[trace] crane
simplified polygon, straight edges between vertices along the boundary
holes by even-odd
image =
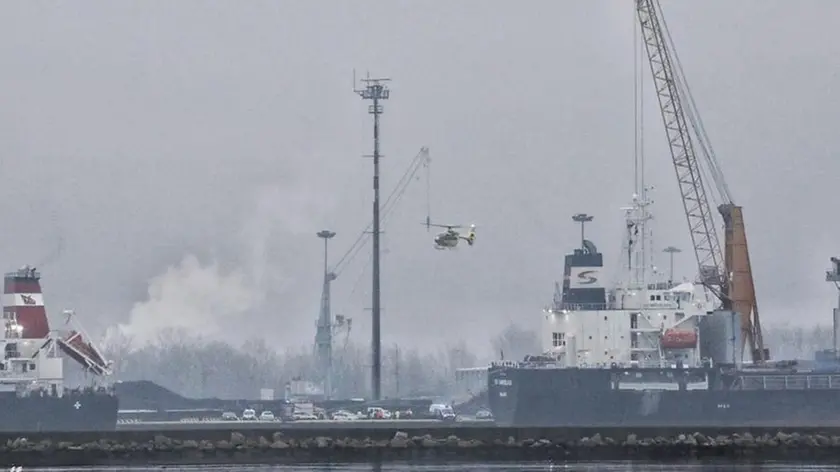
[[[640,25],[642,40],[649,64],[681,195],[700,276],[700,282],[722,302],[722,308],[739,313],[743,349],[748,342],[753,362],[761,363],[769,359],[769,350],[764,347],[754,282],[750,261],[742,207],[734,203],[686,82],[658,0],[636,0],[636,13]],[[712,180],[719,212],[724,222],[724,245],[722,251],[705,184],[705,177]],[[700,160],[695,149],[700,149]]]

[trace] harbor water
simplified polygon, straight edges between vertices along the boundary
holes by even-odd
[[[430,464],[426,463],[342,464],[322,464],[287,466],[185,466],[181,467],[163,466],[63,468],[28,468],[20,472],[48,471],[53,472],[107,472],[174,471],[193,472],[205,471],[232,472],[318,472],[336,471],[359,472],[535,472],[691,472],[721,472],[725,471],[744,472],[797,472],[801,471],[818,472],[840,471],[840,465],[828,464],[810,464],[777,462],[771,463],[750,463],[721,461],[700,463],[695,462],[679,463],[647,462],[598,462],[553,464],[549,463],[442,463]]]

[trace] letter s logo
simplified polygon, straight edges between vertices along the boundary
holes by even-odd
[[[588,285],[593,284],[597,282],[597,277],[593,274],[596,274],[596,271],[591,270],[585,271],[579,273],[577,277],[578,279],[578,283],[582,285]]]

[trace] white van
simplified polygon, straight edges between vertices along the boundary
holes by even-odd
[[[431,404],[429,410],[429,414],[434,417],[441,420],[448,421],[454,420],[456,416],[453,409],[450,405],[444,404]]]

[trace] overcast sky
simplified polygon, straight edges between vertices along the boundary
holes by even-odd
[[[578,211],[596,215],[588,233],[612,264],[620,255],[622,214],[633,190],[633,1],[490,1],[94,1],[54,2],[22,0],[0,3],[0,186],[4,231],[0,231],[0,261],[9,271],[25,263],[41,264],[50,311],[75,307],[91,332],[121,322],[142,336],[174,323],[211,336],[264,337],[279,348],[312,342],[319,305],[323,247],[314,234],[325,227],[337,232],[330,253],[340,257],[370,221],[371,173],[372,121],[366,105],[352,90],[352,69],[394,79],[382,122],[382,194],[387,194],[422,145],[431,148],[431,219],[479,225],[476,246],[452,252],[435,251],[422,222],[426,216],[425,182],[414,182],[385,228],[383,266],[383,343],[430,346],[463,338],[479,349],[510,320],[535,327],[562,271],[562,256],[577,244],[578,231],[569,218]],[[836,293],[823,279],[829,256],[839,254],[837,204],[840,44],[840,3],[823,1],[711,1],[662,3],[694,95],[736,202],[744,207],[764,324],[828,322]],[[648,182],[656,185],[657,247],[675,245],[685,250],[677,259],[678,271],[693,276],[695,263],[648,71],[645,132]],[[369,342],[369,248],[341,273],[334,286],[333,310],[355,318],[354,340]]]

